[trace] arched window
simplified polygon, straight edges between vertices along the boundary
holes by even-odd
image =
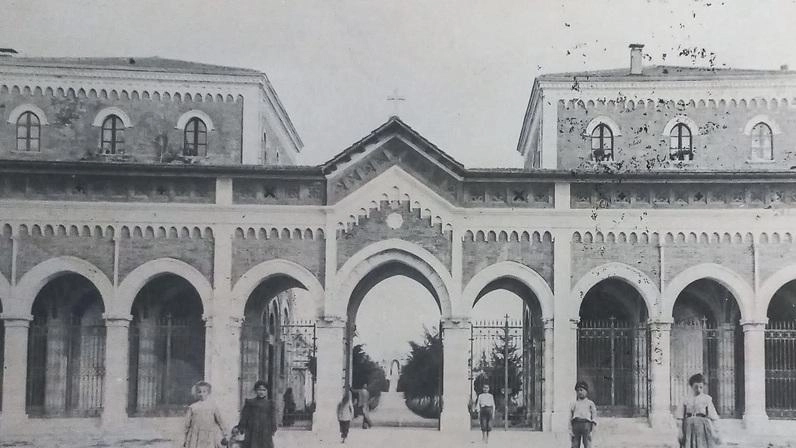
[[[753,160],[773,160],[773,133],[771,127],[765,123],[759,121],[751,130],[752,141],[751,146],[751,155]]]
[[[204,156],[207,152],[207,129],[206,125],[201,119],[194,117],[189,120],[184,129],[184,143],[183,156]]]
[[[116,115],[109,115],[103,120],[101,131],[101,152],[104,154],[115,154],[124,152],[124,131],[125,127],[121,118]]]
[[[602,123],[596,126],[591,133],[591,141],[592,159],[595,161],[611,161],[614,159],[613,154],[614,141],[613,140],[613,133],[607,124]]]
[[[41,124],[38,116],[32,112],[28,111],[21,114],[17,120],[17,143],[16,147],[17,151],[40,151],[40,140]]]
[[[677,123],[672,129],[670,133],[670,159],[682,161],[689,160],[693,160],[692,141],[692,136],[690,128],[685,123]]]

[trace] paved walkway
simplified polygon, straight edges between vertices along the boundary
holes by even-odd
[[[389,428],[375,428],[368,430],[353,430],[345,445],[341,445],[340,440],[335,437],[330,440],[325,440],[310,432],[300,431],[279,431],[275,440],[277,448],[308,447],[390,448],[461,447],[482,447],[479,432],[474,431],[453,436],[443,434],[435,430],[423,429]],[[165,438],[143,438],[120,435],[87,435],[78,433],[57,438],[42,436],[24,439],[0,437],[0,447],[9,448],[155,448],[176,448],[180,445]],[[495,431],[488,446],[496,448],[561,447],[568,447],[569,442],[564,435],[515,431]],[[656,434],[634,434],[618,436],[597,433],[595,439],[594,447],[602,448],[675,448],[675,443],[669,436]],[[747,438],[743,440],[728,440],[725,447],[754,448],[775,448],[796,447],[796,443],[785,439]]]

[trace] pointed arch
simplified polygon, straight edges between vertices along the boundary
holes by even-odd
[[[661,317],[669,320],[672,316],[675,302],[684,289],[694,282],[701,279],[707,279],[715,281],[724,287],[733,295],[740,311],[742,320],[748,319],[751,314],[751,310],[753,306],[754,294],[753,288],[739,275],[726,267],[712,263],[703,263],[686,269],[667,282],[664,288]]]
[[[58,276],[71,273],[78,274],[89,280],[99,293],[105,309],[109,308],[114,301],[114,289],[111,281],[99,268],[89,262],[76,257],[68,256],[63,256],[46,260],[36,265],[23,275],[14,288],[13,295],[16,299],[8,304],[8,314],[14,314],[27,315],[31,313],[34,300],[42,288],[49,282]]]
[[[464,288],[462,295],[462,302],[469,305],[470,312],[481,292],[494,281],[506,278],[516,280],[530,289],[535,295],[541,309],[543,319],[553,318],[553,293],[550,287],[541,275],[529,267],[513,261],[504,261],[486,267],[473,276]]]
[[[213,293],[213,289],[207,278],[194,267],[187,263],[173,258],[161,258],[149,261],[137,267],[122,280],[118,288],[118,296],[116,301],[112,306],[113,312],[122,315],[129,315],[136,297],[142,288],[152,279],[164,274],[172,274],[180,277],[189,282],[198,294],[201,300],[204,314],[209,316],[212,312],[211,304]]]
[[[623,263],[611,262],[595,267],[581,277],[571,289],[572,302],[570,311],[572,320],[578,318],[580,307],[586,295],[592,287],[604,280],[611,279],[617,279],[625,281],[637,291],[644,301],[649,318],[652,319],[657,316],[660,293],[655,283],[645,274],[639,270]]]
[[[316,317],[322,316],[324,312],[324,288],[317,278],[305,267],[294,262],[282,259],[274,259],[259,263],[247,271],[237,280],[232,289],[232,297],[235,315],[243,316],[246,303],[250,296],[257,286],[274,277],[281,276],[287,276],[300,283],[308,292],[315,305]]]
[[[185,129],[186,125],[193,118],[197,118],[202,121],[205,125],[208,132],[215,130],[213,122],[211,118],[208,114],[201,110],[197,109],[192,109],[182,114],[177,121],[175,128],[181,130]]]
[[[755,300],[754,314],[750,315],[748,320],[754,320],[763,321],[767,318],[768,308],[775,294],[785,285],[796,279],[796,265],[789,265],[778,270],[763,281],[756,293]]]
[[[18,106],[11,110],[7,122],[10,124],[16,124],[20,116],[26,112],[30,112],[36,115],[39,120],[40,125],[44,126],[49,124],[45,113],[42,109],[35,105],[28,103],[18,105]]]

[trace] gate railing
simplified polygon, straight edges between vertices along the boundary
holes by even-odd
[[[577,363],[578,369],[578,378],[587,382],[590,386],[589,395],[603,415],[622,417],[645,416],[648,411],[650,389],[648,368],[649,364],[649,340],[647,327],[642,324],[635,324],[613,318],[599,320],[581,320],[578,325]]]
[[[160,319],[151,321],[133,321],[129,331],[129,369],[128,414],[135,417],[144,416],[169,416],[182,415],[185,411],[186,406],[193,402],[192,385],[204,378],[205,338],[205,326],[201,318],[177,318],[167,315]]]
[[[766,328],[765,334],[766,407],[769,417],[792,419],[796,418],[796,321],[778,321],[770,320]]]
[[[507,315],[504,320],[475,322],[471,323],[470,372],[470,403],[474,404],[483,384],[488,384],[496,405],[494,420],[494,427],[542,430],[542,406],[544,381],[543,374],[543,328],[539,326],[524,326],[522,320],[511,320]],[[478,410],[473,407],[470,412],[474,427],[478,424]]]
[[[317,337],[315,321],[296,321],[281,326],[280,378],[285,382],[285,392],[289,388],[292,392],[292,406],[283,394],[282,402],[283,415],[281,421],[282,427],[296,427],[306,429],[311,429],[313,416],[315,409]]]
[[[29,329],[28,352],[28,366],[26,394],[26,412],[33,417],[98,417],[102,412],[105,369],[105,340],[106,330],[104,325],[68,325],[53,323],[33,323]]]

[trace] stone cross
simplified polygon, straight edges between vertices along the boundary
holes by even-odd
[[[393,116],[397,116],[399,112],[399,106],[401,102],[406,101],[406,98],[398,94],[398,89],[395,89],[392,95],[387,97],[386,100],[392,102],[393,106]]]

